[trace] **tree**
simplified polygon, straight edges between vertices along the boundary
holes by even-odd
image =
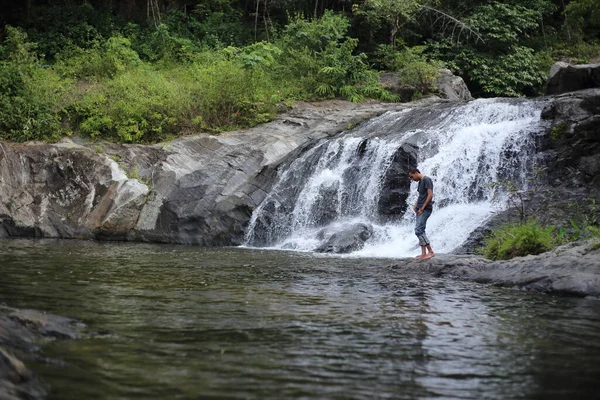
[[[374,27],[378,27],[382,25],[387,25],[389,30],[389,41],[394,49],[396,45],[396,38],[401,27],[407,21],[421,8],[423,0],[365,0],[362,5],[355,5],[353,10],[356,15],[363,17],[368,24]]]
[[[466,79],[474,93],[487,96],[520,96],[541,84],[545,77],[537,63],[533,49],[522,43],[529,37],[537,33],[540,28],[541,9],[537,8],[528,8],[524,6],[495,1],[477,7],[471,15],[465,21],[483,40],[468,39],[454,41],[452,37],[441,38],[432,46],[440,57],[446,61]],[[543,6],[546,2],[529,2]]]
[[[569,31],[573,30],[585,36],[593,37],[597,39],[600,28],[600,0],[578,0],[570,2],[564,9],[565,23]]]

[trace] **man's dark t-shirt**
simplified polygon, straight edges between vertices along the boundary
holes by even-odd
[[[431,178],[424,176],[418,184],[418,194],[419,194],[417,202],[417,210],[421,208],[427,197],[427,190],[429,189],[433,190],[433,182]],[[433,198],[426,207],[425,210],[429,211],[433,210],[432,204],[433,202]]]

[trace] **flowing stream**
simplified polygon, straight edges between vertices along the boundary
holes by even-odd
[[[24,360],[50,388],[49,400],[210,399],[552,399],[597,399],[600,380],[600,300],[554,297],[471,283],[404,275],[401,269],[388,268],[395,260],[318,256],[308,253],[232,248],[213,249],[163,245],[20,239],[0,241],[1,272],[0,302],[19,308],[32,308],[77,319],[87,325],[83,339],[50,342],[43,345],[37,357]]]
[[[417,163],[422,172],[434,179],[435,211],[428,223],[428,232],[437,252],[449,252],[463,243],[471,233],[496,211],[506,206],[505,186],[510,183],[522,189],[528,185],[528,177],[534,172],[536,136],[544,129],[540,117],[543,101],[490,99],[474,101],[459,107],[451,105],[386,113],[336,139],[320,142],[281,170],[277,182],[265,201],[254,212],[245,241],[247,246],[314,251],[328,235],[352,224],[363,223],[373,227],[373,235],[355,256],[383,257],[401,257],[413,254],[417,246],[413,231],[415,214],[410,210],[416,199],[416,183],[412,183],[411,192],[403,207],[407,212],[392,220],[384,218],[385,210],[381,205],[381,198],[389,189],[389,183],[402,184],[407,181],[406,170],[399,173],[390,171],[394,158],[403,147],[410,146],[418,152]]]

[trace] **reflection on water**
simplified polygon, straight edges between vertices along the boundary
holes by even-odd
[[[33,308],[79,319],[87,324],[89,335],[82,340],[53,342],[42,349],[49,362],[38,361],[31,365],[51,387],[51,399],[198,399],[202,398],[277,399],[285,398],[370,399],[545,399],[595,398],[600,391],[600,301],[546,296],[455,281],[417,278],[389,268],[391,260],[351,259],[231,248],[211,249],[193,247],[66,241],[0,240],[1,272],[0,301],[18,308]]]

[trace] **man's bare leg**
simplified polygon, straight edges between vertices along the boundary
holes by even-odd
[[[421,248],[422,254],[416,257],[415,256],[415,260],[420,260],[425,259],[427,253],[426,252],[426,246],[421,246]]]
[[[425,252],[425,248],[428,252],[429,253],[422,255],[422,259],[425,260],[429,259],[435,256],[435,254],[431,247],[432,246],[428,244],[427,246],[423,246],[422,248],[423,250],[421,251]]]

